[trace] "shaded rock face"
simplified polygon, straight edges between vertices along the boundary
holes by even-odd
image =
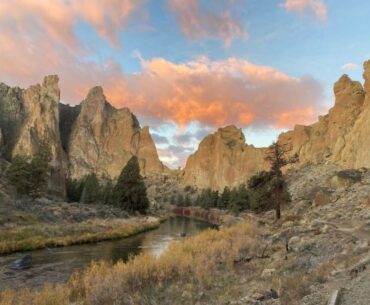
[[[257,148],[251,145],[247,145],[242,131],[234,126],[229,126],[218,129],[217,132],[204,138],[199,145],[198,150],[192,155],[187,160],[183,175],[183,184],[188,185],[195,186],[199,188],[210,188],[218,190],[222,190],[226,186],[232,187],[247,182],[248,178],[257,172],[263,170],[265,166],[264,161],[265,149]]]
[[[309,163],[315,164],[324,163],[333,163],[348,168],[353,168],[370,167],[370,83],[370,61],[364,64],[365,70],[364,74],[365,82],[364,89],[359,82],[353,81],[346,75],[342,76],[334,85],[335,103],[334,107],[330,110],[328,115],[319,117],[319,121],[312,125],[306,126],[298,125],[291,131],[284,133],[279,136],[279,143],[287,145],[291,154],[298,153],[300,162],[298,166]]]
[[[60,91],[58,85],[59,78],[55,75],[45,77],[42,84],[32,86],[27,89],[12,88],[0,83],[0,121],[2,154],[9,160],[16,155],[25,155],[32,156],[38,150],[40,142],[44,140],[48,141],[51,151],[52,156],[49,188],[56,194],[64,194],[64,178],[65,156],[61,145],[59,129],[59,111],[58,107],[60,98]]]
[[[138,157],[141,168],[142,175],[146,176],[156,174],[161,174],[165,169],[158,157],[156,149],[149,132],[148,127],[141,129],[137,118],[126,108],[120,109],[116,109],[107,102],[101,87],[95,87],[91,89],[86,98],[81,104],[81,109],[71,129],[68,145],[68,152],[70,167],[70,175],[74,178],[81,178],[86,175],[93,172],[99,176],[113,179],[117,177],[130,158],[134,155]]]

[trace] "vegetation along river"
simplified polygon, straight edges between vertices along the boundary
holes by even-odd
[[[9,266],[14,260],[23,255],[19,253],[8,255],[0,256],[0,291],[10,288],[14,289],[25,288],[36,288],[41,286],[45,283],[51,283],[53,284],[67,281],[70,275],[75,271],[80,270],[88,266],[93,261],[105,261],[116,262],[119,260],[127,260],[129,256],[136,255],[142,252],[149,252],[155,255],[161,254],[167,247],[171,241],[182,241],[184,233],[188,236],[196,234],[205,229],[215,227],[207,223],[187,218],[173,217],[162,223],[158,229],[139,234],[135,236],[120,240],[101,242],[94,244],[88,244],[32,251],[23,254],[32,254],[32,268],[25,270],[17,271],[9,269]]]

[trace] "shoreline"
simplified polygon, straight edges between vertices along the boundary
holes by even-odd
[[[48,225],[42,224],[26,226],[22,226],[14,228],[0,230],[0,256],[5,255],[48,248],[53,248],[94,243],[103,241],[116,240],[131,237],[158,228],[161,222],[165,221],[168,218],[148,217],[136,217],[127,219],[120,218],[112,219],[99,219],[89,220],[76,224],[67,224]]]

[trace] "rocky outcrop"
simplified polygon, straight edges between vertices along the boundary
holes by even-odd
[[[46,140],[50,147],[52,155],[49,188],[53,193],[64,195],[65,177],[69,175],[74,178],[80,178],[93,172],[102,177],[116,178],[132,155],[138,156],[142,174],[146,176],[161,174],[168,170],[160,161],[148,127],[141,128],[137,119],[127,108],[115,109],[106,101],[102,88],[98,87],[91,89],[86,98],[80,105],[74,107],[60,104],[60,91],[58,85],[58,76],[47,76],[41,85],[35,85],[26,89],[12,88],[0,82],[0,143],[1,155],[10,160],[18,154],[32,156],[38,149],[41,141]]]
[[[358,81],[352,81],[347,75],[343,75],[334,85],[335,103],[334,107],[330,110],[328,115],[319,117],[319,121],[312,125],[306,126],[298,125],[291,131],[281,134],[278,141],[281,144],[286,146],[291,154],[298,154],[300,162],[298,166],[309,163],[315,164],[324,163],[333,163],[348,168],[370,167],[370,98],[369,94],[370,86],[369,82],[370,78],[370,62],[364,64],[365,90]]]
[[[227,127],[218,129],[217,132],[204,138],[199,145],[198,150],[188,158],[184,171],[183,182],[186,185],[195,186],[201,189],[209,187],[213,189],[222,190],[226,186],[232,187],[246,182],[251,175],[265,168],[264,159],[265,149],[257,148],[251,145],[246,145],[244,135],[241,130],[232,125]]]
[[[61,143],[59,129],[59,112],[58,108],[60,97],[60,91],[58,85],[59,77],[54,75],[45,77],[42,84],[38,84],[25,89],[21,89],[17,87],[12,88],[0,83],[0,127],[2,135],[2,153],[8,160],[17,155],[23,155],[32,156],[38,149],[41,141],[47,141],[51,151],[52,158],[51,162],[50,183],[50,189],[57,194],[64,194],[64,179],[65,157]]]
[[[89,92],[86,98],[81,104],[81,109],[71,129],[68,145],[68,152],[70,168],[70,175],[74,178],[81,178],[86,175],[93,172],[100,176],[114,179],[119,175],[122,169],[133,155],[138,156],[142,175],[147,176],[155,174],[161,174],[166,169],[159,159],[157,153],[154,143],[149,133],[148,127],[141,129],[137,118],[132,114],[128,108],[116,109],[107,102],[101,87],[94,87]]]

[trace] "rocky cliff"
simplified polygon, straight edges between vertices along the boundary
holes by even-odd
[[[300,162],[297,166],[309,163],[315,164],[326,163],[331,163],[339,165],[345,168],[351,168],[370,167],[370,61],[364,64],[365,71],[364,72],[365,83],[364,88],[359,82],[351,80],[347,75],[344,75],[334,84],[335,104],[328,114],[320,117],[317,123],[307,126],[298,125],[291,131],[281,134],[278,141],[282,144],[289,148],[291,154],[298,153]]]
[[[364,63],[364,74],[365,83],[363,87],[360,82],[351,80],[347,75],[343,75],[334,85],[335,104],[327,115],[319,117],[318,122],[308,126],[296,125],[294,129],[279,136],[278,142],[286,147],[289,155],[299,154],[299,163],[294,166],[299,167],[309,163],[314,164],[332,163],[345,168],[353,168],[370,167],[370,60]],[[184,171],[183,181],[184,185],[192,185],[202,188],[210,187],[214,189],[221,189],[225,186],[233,186],[246,181],[249,177],[262,169],[266,169],[267,165],[263,162],[265,149],[258,149],[244,143],[244,137],[241,131],[232,125],[218,130],[215,134],[208,136],[201,142],[197,151],[188,158]]]
[[[232,125],[227,127],[218,129],[218,131],[211,135],[209,135],[202,140],[197,151],[192,155],[187,160],[183,175],[183,184],[188,185],[195,186],[201,189],[210,187],[213,189],[222,190],[226,186],[232,187],[246,182],[250,176],[264,168],[264,161],[265,149],[257,148],[251,145],[246,145],[244,135],[241,130]]]
[[[147,176],[163,173],[166,169],[164,165],[160,162],[154,143],[150,135],[148,127],[141,128],[137,119],[127,108],[117,109],[112,106],[107,102],[101,87],[94,87],[89,92],[85,100],[81,103],[81,107],[75,121],[71,121],[70,134],[65,132],[68,139],[67,149],[69,160],[69,166],[70,173],[73,178],[80,178],[94,171],[98,176],[110,178],[116,178],[120,173],[122,169],[133,155],[138,156],[142,175]]]
[[[38,149],[40,142],[46,140],[49,144],[52,156],[50,178],[50,189],[57,194],[64,194],[64,183],[66,160],[61,143],[59,129],[59,111],[58,107],[60,98],[60,91],[58,85],[58,76],[54,75],[45,77],[42,84],[38,84],[30,87],[28,89],[12,88],[4,84],[0,84],[0,131],[2,135],[2,145],[1,149],[2,153],[8,160],[17,155],[25,155],[32,156]]]
[[[41,140],[47,140],[52,151],[50,189],[59,194],[64,194],[64,181],[66,176],[81,178],[85,175],[94,172],[99,176],[113,178],[117,177],[128,160],[134,155],[139,158],[142,175],[147,176],[161,174],[168,170],[160,161],[148,127],[141,128],[137,119],[127,108],[116,109],[106,101],[102,88],[98,87],[92,88],[84,101],[80,105],[73,107],[60,103],[60,91],[58,85],[58,76],[47,76],[41,85],[35,85],[26,89],[12,88],[0,82],[0,151],[3,156],[10,161],[17,154],[32,156],[38,149]]]

